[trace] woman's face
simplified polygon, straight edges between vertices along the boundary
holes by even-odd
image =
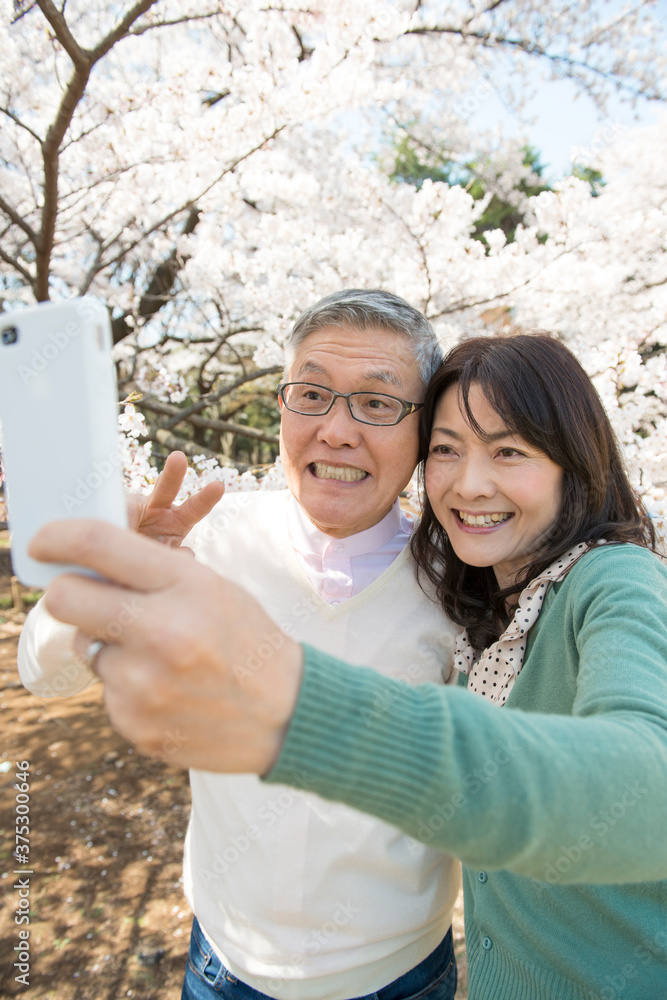
[[[500,588],[510,585],[544,545],[546,537],[559,516],[562,499],[563,470],[543,452],[506,428],[502,419],[490,405],[479,386],[472,385],[469,398],[472,414],[488,439],[483,440],[471,428],[459,406],[458,385],[453,385],[443,394],[436,408],[425,470],[425,486],[434,514],[445,530],[458,557],[467,564],[479,567],[492,566]]]

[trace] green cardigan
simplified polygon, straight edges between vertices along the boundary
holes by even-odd
[[[463,863],[470,1000],[660,1000],[667,997],[667,570],[651,552],[632,545],[608,545],[587,553],[561,583],[552,586],[529,639],[523,668],[503,708],[459,687],[409,686],[306,647],[304,680],[283,750],[265,781],[300,785],[393,823],[415,838],[457,855]]]

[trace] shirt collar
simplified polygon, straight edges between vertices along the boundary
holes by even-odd
[[[290,542],[296,551],[307,558],[309,554],[322,556],[330,547],[339,546],[336,551],[345,552],[348,557],[363,555],[375,551],[391,541],[401,529],[401,514],[400,503],[398,497],[386,516],[372,527],[343,538],[338,539],[323,532],[312,523],[292,494],[288,506],[288,534]]]

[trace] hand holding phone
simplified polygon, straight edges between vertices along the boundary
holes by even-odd
[[[57,575],[66,571],[90,572],[67,564],[44,564],[28,557],[26,549],[30,540],[44,523],[65,518],[98,518],[125,528],[127,520],[118,424],[118,401],[110,326],[106,307],[94,299],[87,297],[56,303],[46,303],[0,315],[0,398],[1,444],[14,571],[23,584],[43,588]]]

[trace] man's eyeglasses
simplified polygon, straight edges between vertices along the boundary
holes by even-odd
[[[422,408],[423,404],[410,402],[387,394],[367,392],[339,393],[320,385],[303,382],[283,383],[277,387],[281,399],[288,410],[304,415],[319,416],[328,414],[337,398],[346,399],[351,417],[362,423],[374,425],[396,425],[406,416]]]

